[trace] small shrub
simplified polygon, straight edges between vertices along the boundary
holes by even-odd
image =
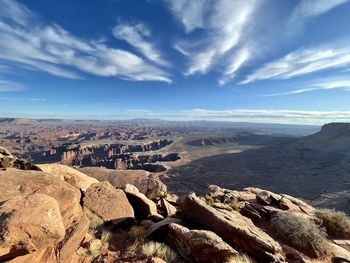
[[[327,244],[325,238],[325,232],[316,225],[315,222],[305,217],[296,215],[291,213],[283,212],[278,212],[272,219],[272,226],[279,237],[288,243],[292,246],[305,252],[313,256],[319,257],[317,256],[323,255],[327,253]]]
[[[128,234],[131,240],[135,241],[136,240],[141,240],[145,239],[147,232],[147,231],[144,227],[140,226],[132,226],[129,231]]]
[[[205,197],[205,199],[206,203],[210,206],[212,206],[214,202],[214,200],[212,196],[207,194]]]
[[[347,238],[350,237],[350,218],[343,212],[337,211],[333,209],[321,209],[316,211],[316,216],[323,221],[322,226],[326,228],[328,234],[332,236]]]
[[[238,212],[240,212],[240,209],[238,203],[235,201],[233,200],[229,203],[227,204],[234,210]]]
[[[142,250],[143,254],[150,256],[158,257],[162,259],[167,262],[174,262],[177,256],[176,252],[175,252],[169,247],[163,243],[160,243],[151,241],[144,244],[143,243]]]
[[[239,256],[229,258],[227,262],[226,260],[226,263],[253,263],[253,260],[248,256],[244,254],[240,254],[242,255],[237,255]]]

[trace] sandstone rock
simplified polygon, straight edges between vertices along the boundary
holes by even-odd
[[[115,224],[134,218],[134,211],[127,198],[125,194],[122,190],[114,188],[110,183],[106,182],[101,182],[92,185],[88,188],[83,199],[83,206],[88,209],[92,212],[100,217],[104,222],[110,221]]]
[[[261,216],[259,212],[253,207],[248,203],[246,203],[244,207],[241,209],[240,213],[243,215],[252,219],[261,219]]]
[[[279,204],[279,208],[283,210],[297,211],[301,211],[298,206],[292,203],[292,201],[291,201],[287,198],[286,197],[282,197],[282,199],[281,199]]]
[[[151,237],[159,240],[163,239],[164,240],[165,239],[168,232],[168,226],[173,223],[181,224],[182,222],[180,219],[168,217],[159,222],[150,224],[147,229],[147,233],[146,235],[147,237]],[[143,225],[146,225],[146,222],[144,222]]]
[[[134,209],[136,218],[140,219],[144,219],[150,216],[160,216],[157,211],[157,208],[155,203],[151,200],[147,198],[144,194],[140,193],[138,189],[135,186],[129,184],[125,185],[124,190],[130,203]]]
[[[34,194],[30,195],[13,197],[1,203],[0,208],[0,260],[6,258],[12,258],[34,252],[46,250],[49,247],[55,245],[64,238],[65,230],[57,201],[52,197],[42,194]]]
[[[283,194],[282,193],[282,197],[285,198],[289,199],[292,203],[298,206],[300,210],[307,214],[314,217],[316,209],[312,206],[308,204],[302,200],[289,195]]]
[[[0,147],[0,168],[7,168],[12,167],[12,166],[16,159],[8,150],[2,147]]]
[[[234,209],[232,208],[228,205],[224,203],[213,203],[212,206],[213,208],[227,210],[227,211],[231,211]]]
[[[71,167],[65,166],[67,165],[57,164],[42,164],[37,166],[43,171],[53,175],[60,178],[68,183],[84,192],[86,191],[88,187],[94,183],[98,183],[98,180],[87,175]]]
[[[38,171],[24,171],[11,168],[4,171],[0,171],[0,200],[5,200],[18,195],[23,196],[34,193],[46,194],[47,195],[54,198],[58,203],[65,229],[69,229],[73,224],[81,219],[83,213],[80,204],[80,191],[61,180],[49,174]]]
[[[225,241],[229,244],[235,247],[238,247],[245,251],[252,256],[265,261],[273,262],[282,258],[281,254],[282,250],[279,244],[275,241],[267,234],[255,226],[252,221],[235,211],[230,212],[226,211],[219,211],[209,206],[203,201],[198,198],[195,194],[191,194],[184,199],[180,204],[181,209],[185,216],[217,234]]]
[[[173,204],[176,204],[178,200],[178,196],[174,194],[170,194],[168,193],[165,199],[169,202]]]
[[[260,203],[264,205],[271,205],[273,201],[273,200],[270,195],[267,191],[262,191],[256,194],[256,200]]]
[[[67,231],[64,240],[60,242],[59,247],[59,258],[61,263],[70,263],[71,259],[74,254],[74,253],[79,246],[81,242],[85,237],[89,228],[90,222],[86,215],[85,214],[77,224]]]
[[[171,204],[165,199],[162,198],[160,201],[160,205],[163,210],[164,210],[165,214],[165,216],[170,216],[175,215],[177,211],[176,207]]]
[[[3,169],[10,168],[14,168],[22,170],[34,170],[41,171],[41,169],[37,166],[32,164],[25,160],[18,159],[11,154],[8,150],[2,147],[0,147],[0,168],[5,168]]]
[[[43,250],[22,256],[19,256],[13,259],[6,261],[6,263],[57,263],[59,260],[56,255],[56,248],[52,246],[49,247]]]
[[[231,247],[226,243],[217,235],[211,231],[201,230],[190,230],[187,228],[177,224],[173,223],[169,225],[169,232],[167,240],[172,246],[182,251],[186,251],[188,255],[190,255],[194,258],[196,262],[203,263],[219,263],[226,262],[230,258],[238,255],[238,252]]]
[[[167,194],[167,188],[165,184],[155,178],[149,177],[150,178],[145,178],[139,181],[135,182],[135,184],[134,184],[142,194],[143,194],[148,198],[154,201],[157,201],[161,199],[161,198],[165,198]]]

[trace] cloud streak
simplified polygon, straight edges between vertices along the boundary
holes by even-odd
[[[188,117],[195,120],[215,120],[220,121],[243,122],[252,122],[290,124],[322,124],[332,122],[347,122],[350,118],[350,111],[313,111],[291,110],[277,110],[255,109],[244,109],[222,110],[194,109],[184,112]]]
[[[142,54],[146,58],[151,61],[159,65],[166,66],[170,64],[165,61],[162,57],[161,53],[157,49],[154,44],[149,41],[151,37],[151,32],[149,28],[145,25],[141,23],[132,24],[126,23],[120,23],[114,27],[112,31],[114,37],[120,40],[126,41],[129,44]]]
[[[308,88],[298,89],[286,92],[278,93],[264,95],[264,97],[282,96],[287,95],[299,94],[303,93],[308,92],[323,90],[333,90],[338,89],[343,90],[350,91],[350,81],[346,80],[339,80],[337,81],[331,81],[312,85]]]
[[[21,84],[14,82],[4,80],[0,80],[0,92],[13,92],[20,91],[24,89],[24,86]]]
[[[259,80],[274,79],[287,79],[312,73],[327,70],[346,67],[350,65],[350,48],[346,46],[337,47],[322,46],[305,49],[301,49],[288,54],[285,56],[272,62],[268,63],[250,75],[247,76],[245,80],[240,83],[245,84]]]
[[[37,15],[15,0],[2,0],[0,3],[0,9],[7,12],[0,12],[0,33],[1,37],[0,46],[0,61],[14,63],[18,66],[29,68],[46,72],[53,75],[68,78],[79,79],[83,78],[82,73],[105,77],[118,77],[122,79],[137,81],[161,81],[169,83],[171,82],[169,75],[162,69],[149,63],[140,57],[130,52],[108,46],[102,42],[82,39],[75,36],[58,25],[54,24],[45,25]]]

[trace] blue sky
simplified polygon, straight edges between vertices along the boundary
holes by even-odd
[[[216,120],[283,123],[320,124],[327,122],[350,120],[350,0],[112,0],[62,0],[58,1],[26,0],[0,0],[0,114],[4,117],[124,119],[141,117],[177,120]]]

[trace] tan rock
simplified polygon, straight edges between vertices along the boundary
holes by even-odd
[[[185,216],[217,234],[225,241],[232,246],[240,248],[252,256],[265,261],[275,261],[283,258],[281,255],[282,250],[281,246],[268,235],[253,224],[251,220],[234,211],[231,212],[223,210],[216,210],[208,205],[194,194],[191,194],[185,198],[180,204],[181,210]]]
[[[176,207],[171,204],[165,199],[162,198],[160,201],[160,205],[161,207],[165,212],[165,216],[170,216],[175,215],[177,211]]]
[[[67,182],[68,183],[84,192],[86,191],[88,187],[94,183],[98,183],[98,180],[87,175],[71,167],[65,165],[59,164],[42,164],[37,166],[43,171],[47,173],[51,174]]]
[[[8,150],[2,147],[0,147],[0,168],[8,168],[12,166],[16,159]]]
[[[286,194],[282,194],[282,197],[285,198],[289,199],[292,203],[298,206],[300,210],[307,214],[314,217],[316,209],[312,206],[308,204],[302,200]]]
[[[36,252],[22,256],[19,256],[13,259],[6,261],[6,263],[57,263],[59,260],[56,255],[56,248],[54,247],[49,247],[45,249],[37,252]],[[1,259],[0,262],[2,262]]]
[[[281,199],[279,204],[279,208],[283,210],[298,211],[300,211],[301,213],[301,211],[298,206],[293,203],[288,198],[284,197],[281,198],[283,199]]]
[[[187,228],[177,224],[173,223],[169,225],[169,232],[167,240],[171,245],[181,251],[185,251],[194,258],[196,262],[203,263],[219,263],[226,262],[230,258],[238,255],[238,252],[231,247],[225,242],[217,235],[211,231],[201,230],[190,230]]]
[[[140,192],[141,193],[143,194],[148,198],[154,201],[157,201],[167,196],[167,187],[165,184],[158,180],[154,178],[150,177],[134,182],[134,186],[136,186]]]
[[[85,237],[89,228],[90,222],[86,215],[85,214],[77,224],[67,231],[66,235],[63,241],[60,242],[59,247],[59,258],[61,263],[70,263],[72,257],[82,241]]]
[[[155,237],[155,236],[161,239],[163,239],[159,237],[164,237],[165,239],[168,232],[168,226],[173,223],[180,224],[183,222],[180,219],[168,217],[156,223],[152,223],[150,224],[146,221],[142,221],[144,222],[143,224],[145,227],[146,223],[147,222],[148,223],[147,232],[146,236],[151,237]]]
[[[52,197],[42,194],[33,194],[31,195],[13,197],[3,202],[0,206],[0,258],[11,258],[31,253],[45,250],[49,247],[55,245],[64,238],[65,230],[57,201]]]
[[[0,200],[5,200],[18,195],[22,196],[34,193],[38,193],[45,194],[54,198],[58,203],[65,229],[69,229],[74,223],[79,221],[83,213],[80,204],[80,191],[58,178],[46,173],[38,171],[24,171],[11,168],[4,171],[0,171]]]
[[[144,194],[140,193],[138,189],[135,186],[129,184],[125,185],[124,190],[130,203],[134,209],[136,218],[140,219],[144,219],[150,216],[160,216],[157,211],[157,208],[155,203],[151,200],[147,198]]]
[[[115,224],[134,218],[134,211],[127,198],[125,194],[122,190],[114,188],[110,183],[106,182],[100,182],[90,186],[87,190],[83,199],[83,206],[100,217],[104,221],[110,221]]]

